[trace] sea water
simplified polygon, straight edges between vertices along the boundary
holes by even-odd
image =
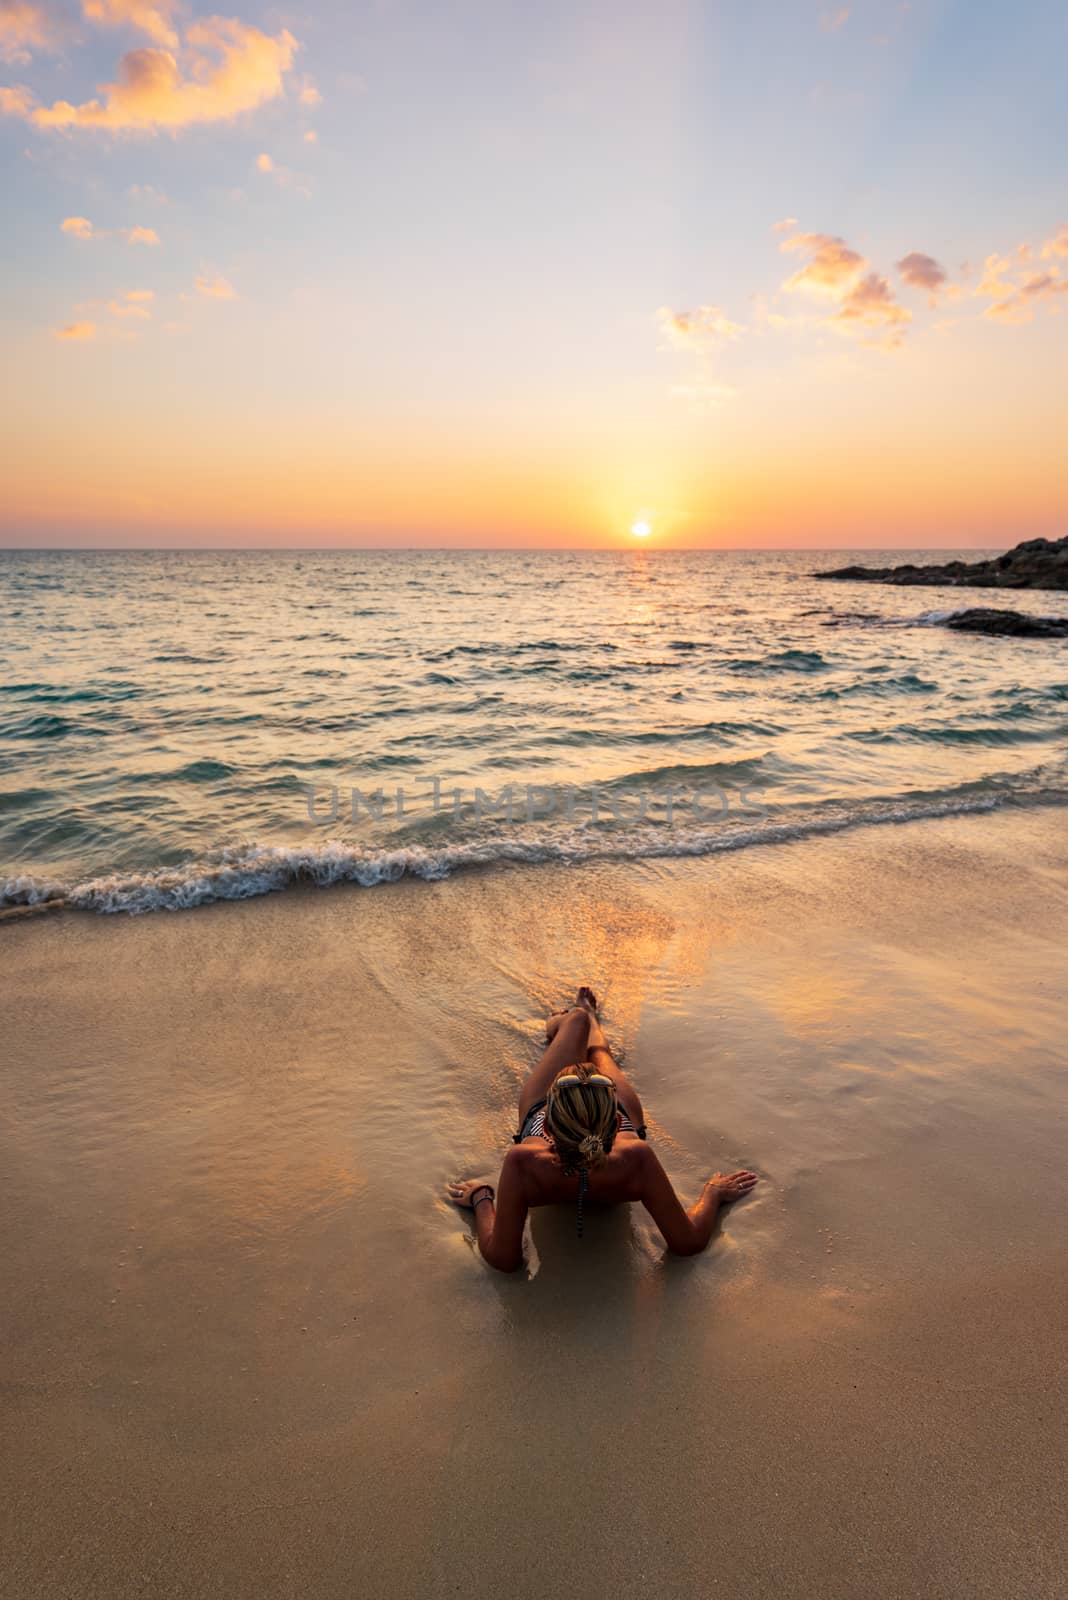
[[[1057,596],[821,582],[813,573],[855,559],[888,565],[903,552],[676,552],[624,551],[0,552],[0,908],[60,901],[97,912],[175,909],[278,890],[296,882],[364,884],[526,863],[703,855],[909,819],[1068,801],[1068,643],[953,633],[941,625],[950,610],[992,602],[1043,615],[1057,612]]]

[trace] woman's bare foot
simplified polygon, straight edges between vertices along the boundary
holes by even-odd
[[[758,1175],[748,1170],[742,1170],[728,1175],[716,1173],[708,1180],[708,1186],[714,1186],[719,1190],[720,1204],[727,1204],[742,1198],[749,1193],[758,1181]]]
[[[596,1017],[597,1005],[596,998],[592,989],[587,985],[582,985],[578,990],[572,1006],[563,1010],[551,1013],[546,1024],[546,1043],[551,1042],[563,1020],[571,1011],[580,1008],[587,1010],[592,1016]]]

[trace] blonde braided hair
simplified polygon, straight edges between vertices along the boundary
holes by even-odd
[[[551,1140],[566,1173],[582,1172],[601,1165],[612,1148],[618,1127],[615,1087],[585,1081],[597,1070],[586,1063],[564,1068],[550,1087],[546,1105],[544,1130]],[[578,1076],[580,1083],[558,1088],[559,1078]]]

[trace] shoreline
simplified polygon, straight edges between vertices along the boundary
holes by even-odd
[[[1059,1355],[1068,1291],[1060,1244],[1068,1208],[1064,1163],[1063,952],[1068,934],[1068,860],[1059,813],[1003,811],[683,860],[538,867],[384,886],[377,895],[300,893],[204,906],[199,917],[39,917],[4,945],[9,1017],[0,1104],[9,1222],[3,1247],[10,1322],[1,1479],[11,1596],[166,1594],[448,1596],[464,1588],[542,1595],[548,1570],[581,1573],[592,1591],[702,1598],[713,1592],[901,1600],[919,1593],[1055,1599],[1067,1554],[1060,1510],[1064,1385]],[[686,1199],[714,1166],[751,1165],[763,1175],[753,1199],[728,1210],[711,1250],[689,1262],[664,1258],[651,1228],[628,1208],[591,1217],[581,1244],[565,1209],[535,1213],[526,1273],[496,1275],[474,1255],[469,1224],[440,1197],[448,1175],[495,1177],[546,1010],[581,979],[603,994],[607,1033],[639,1087],[659,1154]],[[612,1473],[607,1511],[589,1479]]]
[[[876,829],[952,818],[1039,812],[1068,806],[1068,793],[1061,788],[1038,792],[1022,803],[1010,793],[859,801],[854,813],[842,816],[839,803],[829,803],[828,814],[786,815],[758,806],[719,831],[698,832],[682,827],[664,834],[657,818],[652,829],[638,821],[620,834],[582,837],[552,833],[462,838],[432,848],[420,843],[380,840],[371,846],[347,839],[329,838],[309,843],[248,846],[245,857],[235,860],[233,849],[167,867],[91,876],[60,891],[55,881],[26,874],[0,881],[0,896],[6,892],[11,903],[0,906],[0,922],[53,911],[109,915],[187,912],[213,904],[245,902],[296,889],[387,888],[401,882],[437,882],[489,871],[540,868],[579,870],[587,866],[682,862]]]

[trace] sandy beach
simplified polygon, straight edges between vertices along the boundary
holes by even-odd
[[[1065,1568],[1063,1331],[1067,1316],[1063,986],[1068,878],[1062,815],[1051,812],[933,821],[694,861],[500,872],[429,884],[297,893],[175,916],[94,918],[62,912],[3,928],[5,1064],[1,1080],[6,1308],[2,1488],[5,1597],[538,1594],[576,1587],[594,1596],[1059,1597]],[[535,1213],[524,1273],[497,1275],[473,1251],[470,1224],[441,1198],[450,1175],[494,1176],[513,1128],[516,1086],[537,1056],[544,1012],[586,978],[603,994],[607,1033],[642,1090],[660,1157],[688,1200],[711,1169],[749,1164],[764,1178],[702,1257],[667,1260],[647,1219],[626,1209],[591,1216],[581,1243],[566,1211]]]

